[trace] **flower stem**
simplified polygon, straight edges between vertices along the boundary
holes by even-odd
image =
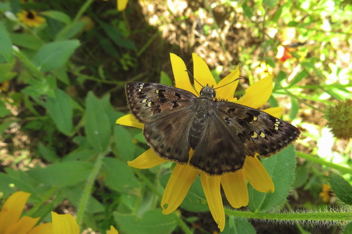
[[[318,211],[311,211],[307,212],[303,211],[300,213],[254,213],[246,211],[241,211],[225,209],[225,213],[228,215],[232,215],[238,217],[254,219],[259,219],[277,221],[281,221],[290,223],[295,221],[314,224],[315,223],[323,224],[328,224],[344,222],[352,222],[352,212],[348,211],[349,212],[343,211],[339,212],[333,211],[322,212]]]
[[[318,157],[315,157],[308,154],[305,154],[301,152],[296,152],[297,156],[301,157],[302,158],[307,159],[307,160],[315,162],[322,165],[327,166],[331,168],[333,168],[340,171],[344,173],[351,174],[352,174],[352,169],[347,167],[343,166],[330,162],[324,160]]]
[[[178,224],[184,232],[186,234],[192,234],[191,230],[190,230],[181,218],[175,214],[174,214],[177,218],[177,222]]]
[[[79,10],[74,19],[72,23],[74,23],[79,20],[84,13],[87,9],[94,1],[95,0],[87,0],[82,6]]]
[[[162,196],[162,194],[156,189],[154,184],[146,177],[141,173],[140,172],[139,170],[133,168],[134,173],[136,173],[139,179],[143,181],[149,189],[151,189],[154,193],[155,194],[161,198]]]
[[[32,72],[33,76],[37,78],[38,78],[43,81],[47,79],[46,78],[40,70],[35,66],[33,64],[27,57],[25,57],[17,47],[13,47],[13,53],[29,68],[29,72]]]
[[[83,191],[82,197],[79,204],[77,214],[77,222],[80,227],[82,222],[82,221],[85,210],[87,206],[90,194],[96,177],[101,167],[103,159],[105,155],[104,153],[99,153],[95,163],[92,171],[89,176],[86,184]]]

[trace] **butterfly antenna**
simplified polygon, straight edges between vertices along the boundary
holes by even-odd
[[[218,89],[228,85],[240,79],[245,79],[241,77],[239,78],[238,78],[226,84],[219,87],[214,88],[214,89]]]
[[[186,70],[191,77],[202,87],[204,87],[202,84],[195,79],[189,70]]]

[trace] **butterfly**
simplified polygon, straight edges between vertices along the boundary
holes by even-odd
[[[267,157],[284,148],[299,137],[300,131],[292,125],[257,109],[224,100],[217,100],[215,89],[207,85],[202,88],[199,97],[188,91],[174,87],[155,83],[132,82],[126,84],[125,90],[130,111],[144,125],[143,134],[147,144],[161,157],[182,164],[188,163],[198,169],[212,175],[220,175],[227,172],[234,172],[242,168],[246,156],[253,156],[257,153],[262,156]],[[195,151],[189,160],[190,148]]]

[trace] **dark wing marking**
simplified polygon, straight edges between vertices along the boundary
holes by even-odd
[[[134,82],[126,84],[126,93],[128,104],[132,113],[139,121],[143,123],[147,123],[158,119],[163,117],[188,108],[192,105],[192,99],[198,98],[193,94],[185,90],[180,89],[169,86],[153,83]]]

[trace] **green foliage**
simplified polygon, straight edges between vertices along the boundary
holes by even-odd
[[[181,205],[182,209],[168,215],[161,214],[160,201],[174,164],[170,162],[145,170],[134,169],[127,164],[149,149],[140,129],[116,125],[116,120],[127,113],[124,89],[125,83],[133,81],[158,82],[169,85],[173,84],[168,55],[171,51],[182,57],[191,73],[191,52],[197,51],[211,67],[212,72],[217,82],[239,65],[242,77],[237,95],[241,96],[247,86],[270,74],[274,76],[274,90],[268,102],[271,107],[284,107],[283,119],[291,121],[303,131],[296,147],[290,146],[274,155],[261,161],[274,182],[274,193],[259,193],[248,184],[249,198],[248,211],[226,209],[226,225],[222,233],[256,233],[256,224],[247,219],[260,219],[287,223],[311,221],[321,224],[347,223],[343,233],[351,233],[352,178],[351,159],[352,143],[337,140],[325,126],[323,110],[340,100],[352,99],[351,60],[351,22],[352,6],[346,2],[299,0],[295,2],[282,2],[275,0],[201,2],[183,9],[165,4],[146,6],[144,2],[130,3],[124,12],[118,12],[115,8],[116,1],[17,1],[5,0],[0,5],[0,161],[2,170],[0,174],[0,192],[5,196],[19,190],[31,193],[29,203],[35,204],[27,214],[33,217],[40,217],[40,221],[50,221],[50,211],[60,210],[60,205],[67,200],[77,213],[77,220],[82,230],[88,228],[104,234],[111,224],[123,233],[211,233],[218,230],[216,224],[208,223],[204,225],[203,220],[210,221],[209,209],[199,177],[196,178]],[[46,21],[34,28],[17,17],[21,10],[33,10]],[[322,191],[323,185],[331,187],[338,201],[327,191]],[[281,45],[285,49],[284,57],[275,56]],[[335,212],[327,212],[330,203],[337,208]],[[308,228],[295,223],[302,233]],[[308,213],[293,212],[297,209]]]
[[[251,234],[255,234],[256,232],[252,225],[251,226],[250,222],[245,219],[238,218],[231,216],[227,220],[224,231],[221,233],[227,234],[236,233]]]
[[[121,228],[122,231],[129,233],[141,233],[150,234],[159,233],[163,233],[167,234],[172,232],[175,228],[177,224],[177,219],[175,214],[169,215],[163,215],[160,208],[153,210],[147,211],[142,217],[138,217],[135,215],[129,215],[114,213],[114,218]]]
[[[3,23],[1,21],[0,24],[0,42],[1,40],[0,49],[0,54],[5,57],[5,58],[10,64],[13,58],[12,47],[11,41]]]
[[[351,184],[344,179],[344,178],[339,175],[335,174],[337,173],[332,173],[330,177],[330,181],[331,187],[336,195],[340,200],[346,204],[351,205],[352,205],[352,188]]]
[[[249,193],[250,201],[248,207],[253,212],[263,212],[268,211],[273,208],[282,204],[286,199],[290,191],[291,185],[294,179],[294,169],[296,164],[295,155],[294,149],[292,145],[281,151],[275,155],[262,161],[263,164],[272,178],[274,183],[275,189],[274,193],[261,193],[249,186]]]

